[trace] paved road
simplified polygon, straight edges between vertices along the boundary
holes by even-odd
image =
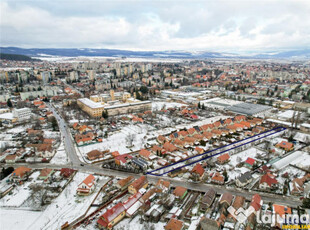
[[[101,174],[110,176],[123,177],[133,176],[136,178],[140,177],[141,175],[133,173],[125,172],[114,170],[101,168],[100,166],[88,164],[84,165],[80,164],[82,163],[77,155],[72,138],[70,132],[69,128],[66,124],[62,117],[58,114],[54,107],[48,104],[48,106],[53,113],[58,122],[60,131],[64,139],[65,146],[66,152],[69,158],[70,163],[65,165],[55,164],[38,163],[18,164],[9,164],[15,166],[26,166],[35,169],[45,168],[47,167],[56,169],[60,169],[65,167],[69,167],[83,172]],[[236,196],[236,195],[245,197],[249,200],[251,200],[252,196],[258,192],[246,191],[240,189],[234,188],[228,188],[222,185],[215,185],[200,183],[195,183],[167,177],[161,176],[146,175],[149,181],[153,183],[157,183],[158,179],[162,179],[170,181],[172,186],[182,186],[192,190],[198,191],[205,192],[212,187],[217,193],[222,193],[229,192]],[[302,204],[302,203],[299,199],[291,197],[286,197],[279,195],[264,193],[259,193],[265,203],[271,202],[290,206],[295,207]],[[0,164],[1,168],[4,164]]]
[[[73,140],[70,132],[70,128],[69,128],[64,120],[58,113],[54,107],[52,105],[48,104],[48,106],[53,113],[58,123],[59,129],[64,139],[64,141],[66,153],[67,154],[72,165],[72,166],[79,165],[82,163],[77,155]]]
[[[196,183],[187,181],[183,181],[179,179],[172,178],[161,176],[163,177],[148,175],[146,175],[149,181],[153,183],[157,183],[158,179],[162,179],[170,181],[173,187],[178,186],[182,186],[195,191],[205,192],[212,188],[218,193],[222,193],[229,192],[236,196],[243,196],[250,201],[254,194],[259,194],[263,200],[265,204],[270,202],[285,205],[292,207],[297,207],[303,203],[298,199],[293,197],[285,197],[280,195],[264,193],[261,193],[253,191],[245,191],[241,189],[235,188],[228,188],[224,185],[216,185],[200,183]],[[100,166],[90,165],[81,166],[80,164],[73,166],[73,168],[82,172],[90,173],[94,173],[111,176],[119,177],[124,178],[130,176],[137,178],[141,176],[141,174],[138,174],[108,169],[101,168]],[[31,168],[36,169],[46,168],[48,164],[44,163],[24,164],[12,164],[12,166],[26,166]],[[47,167],[55,169],[60,169],[66,167],[71,167],[70,164],[64,165],[51,164]]]

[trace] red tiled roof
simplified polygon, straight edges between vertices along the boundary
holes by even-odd
[[[260,184],[264,183],[264,182],[268,184],[270,186],[272,186],[272,184],[278,184],[278,182],[275,178],[275,176],[269,173],[267,173],[261,177]]]
[[[183,227],[183,221],[172,218],[172,220],[171,218],[165,227],[165,230],[181,230]]]
[[[187,190],[186,188],[181,186],[177,186],[173,192],[174,195],[178,197],[182,197]]]
[[[201,164],[199,163],[197,164],[196,164],[192,170],[192,173],[196,173],[200,175],[201,177],[203,175],[205,171]]]
[[[255,159],[248,157],[246,161],[245,162],[245,163],[251,165],[252,167],[255,161]]]
[[[143,150],[140,150],[139,155],[145,158],[149,158],[149,157],[151,154],[151,152],[145,149],[141,149]]]
[[[225,154],[224,154],[220,156],[216,159],[219,159],[217,160],[223,162],[229,160],[230,158],[229,154],[227,153]]]
[[[112,221],[123,212],[125,211],[125,209],[122,203],[120,202],[115,205],[115,206],[110,209],[109,209],[101,216],[97,222],[100,225],[107,227],[110,222]]]

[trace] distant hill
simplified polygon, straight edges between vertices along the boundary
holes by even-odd
[[[41,60],[31,58],[31,57],[24,55],[18,54],[14,54],[0,53],[0,59],[8,60],[21,61],[39,61]]]
[[[160,58],[171,58],[194,59],[203,59],[207,58],[228,59],[273,59],[310,59],[310,49],[308,48],[296,50],[284,51],[279,51],[255,53],[251,53],[244,55],[239,54],[202,51],[197,51],[193,52],[187,51],[132,51],[128,50],[106,49],[77,48],[35,48],[27,49],[16,47],[0,47],[0,52],[7,54],[17,54],[40,58],[47,57],[76,57],[81,56],[92,57],[96,56],[100,57],[123,57]]]

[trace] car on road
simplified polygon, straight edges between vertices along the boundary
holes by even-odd
[[[85,165],[81,163],[80,166],[84,166]]]

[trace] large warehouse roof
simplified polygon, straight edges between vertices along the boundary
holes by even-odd
[[[239,104],[233,105],[229,107],[227,107],[227,110],[237,113],[241,114],[250,115],[254,115],[259,113],[264,112],[272,108],[272,107],[264,105],[256,104],[245,103],[241,103]]]

